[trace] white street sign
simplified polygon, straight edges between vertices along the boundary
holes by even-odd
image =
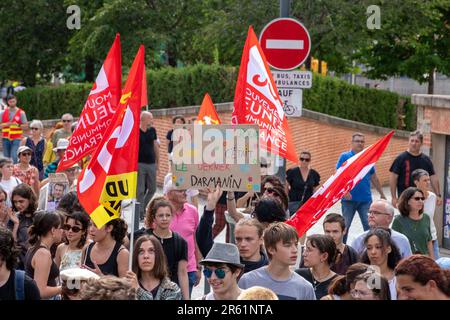
[[[301,117],[302,111],[302,89],[279,88],[278,91],[281,99],[283,103],[283,108],[286,116],[291,117]]]
[[[272,74],[275,84],[277,88],[290,88],[294,89],[305,88],[312,88],[312,72],[308,71],[277,71],[271,70]]]

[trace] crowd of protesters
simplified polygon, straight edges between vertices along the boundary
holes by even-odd
[[[73,119],[69,113],[62,116],[63,127],[54,130],[51,139],[44,138],[42,121],[34,120],[28,124],[31,130],[29,137],[23,135],[28,125],[23,110],[17,107],[17,98],[8,99],[9,112],[1,115],[5,158],[0,160],[0,300],[97,300],[190,300],[193,290],[204,276],[207,284],[200,300],[278,299],[297,300],[353,300],[450,299],[450,271],[440,264],[433,218],[435,207],[442,201],[431,160],[420,152],[422,137],[419,131],[411,133],[408,150],[397,158],[391,168],[392,202],[387,201],[375,171],[371,170],[358,186],[344,196],[341,213],[328,213],[323,221],[323,234],[310,234],[302,242],[295,228],[285,223],[313,194],[320,185],[320,174],[311,167],[311,152],[301,151],[299,167],[287,170],[287,185],[271,174],[262,176],[261,192],[244,193],[208,188],[205,208],[198,208],[198,193],[177,189],[170,178],[165,179],[162,196],[153,197],[159,160],[159,141],[152,125],[152,115],[145,111],[142,115],[140,145],[153,150],[140,153],[139,168],[143,170],[138,194],[141,200],[143,228],[132,231],[134,240],[131,249],[127,223],[121,218],[110,221],[100,228],[93,224],[79,202],[74,189],[82,163],[65,171],[71,190],[60,199],[54,211],[46,210],[44,203],[48,192],[48,175],[54,172],[69,143]],[[352,137],[352,149],[340,156],[337,166],[364,149],[364,135],[356,132]],[[357,210],[365,231],[356,237],[351,245],[346,243],[348,231]],[[227,224],[225,214],[236,222],[229,228],[226,244],[214,240]],[[371,184],[379,191],[381,199],[372,200]],[[185,119],[177,115],[172,123],[186,123]],[[400,215],[395,216],[395,208],[399,209]],[[409,171],[405,172],[405,160]]]

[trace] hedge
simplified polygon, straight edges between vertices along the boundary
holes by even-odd
[[[307,109],[347,119],[389,128],[396,128],[397,122],[397,106],[402,97],[389,91],[372,89],[351,85],[346,82],[336,78],[314,75],[312,88],[303,90],[303,106]],[[214,103],[233,101],[236,81],[238,71],[236,67],[213,65],[195,65],[182,68],[165,68],[147,71],[148,98],[151,109],[196,105],[200,104],[206,91],[210,94]],[[29,119],[52,119],[60,117],[63,113],[68,112],[76,115],[80,113],[91,88],[92,84],[87,83],[83,84],[69,84],[53,87],[34,87],[18,92],[19,105],[24,107]],[[408,98],[404,107],[406,130],[415,130],[415,107]]]

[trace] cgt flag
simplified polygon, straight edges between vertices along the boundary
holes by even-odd
[[[120,103],[108,129],[88,165],[80,174],[77,190],[79,200],[97,227],[101,228],[104,224],[119,217],[122,199],[136,198],[138,150],[139,146],[139,127],[142,93],[142,85],[144,69],[144,46],[141,45],[132,66],[120,100]]]
[[[327,180],[321,188],[319,188],[309,200],[301,206],[299,210],[286,222],[296,228],[299,236],[300,237],[308,231],[321,217],[326,211],[344,196],[347,192],[351,191],[356,184],[371,170],[387,146],[394,132],[392,131],[376,143],[365,149],[361,152],[355,155],[343,163],[336,173]]]
[[[88,97],[79,119],[76,129],[71,136],[69,145],[57,168],[57,172],[66,170],[86,156],[93,153],[102,139],[105,131],[111,123],[111,120],[118,106],[121,94],[122,79],[121,60],[121,52],[120,35],[117,34],[114,42],[106,58]]]
[[[276,154],[295,163],[299,162],[292,140],[286,117],[283,110],[283,104],[280,98],[264,55],[252,27],[250,25],[247,38],[243,51],[235,93],[234,102],[234,109],[232,115],[232,124],[257,124],[260,129],[260,145],[272,153]]]
[[[196,122],[196,124],[221,124],[221,122],[218,115],[216,111],[213,103],[208,93],[205,94],[205,95],[202,103],[200,109]]]

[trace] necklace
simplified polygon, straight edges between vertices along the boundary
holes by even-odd
[[[314,290],[325,281],[329,279],[331,274],[332,274],[332,271],[330,269],[326,276],[316,279],[312,270],[311,268],[311,273],[313,282],[313,286]]]

